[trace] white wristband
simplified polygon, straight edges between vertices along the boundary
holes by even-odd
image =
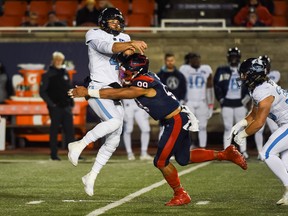
[[[88,95],[91,97],[100,98],[100,96],[99,89],[88,89]]]

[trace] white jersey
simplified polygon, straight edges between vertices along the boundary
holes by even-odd
[[[206,101],[206,86],[208,77],[212,74],[212,70],[210,66],[208,65],[202,65],[197,69],[193,68],[189,65],[182,65],[179,69],[180,72],[185,76],[187,84],[187,90],[186,97],[187,101],[191,101],[196,103],[202,101]]]
[[[288,98],[288,94],[287,90],[282,89],[281,87],[277,85],[274,81],[270,80],[266,82],[265,82],[261,85],[257,86],[252,93],[253,94],[250,93],[255,105],[258,106],[259,103],[266,98],[271,95],[274,96],[274,100],[271,107],[270,112],[268,117],[275,121],[280,128],[283,124],[288,124],[288,111],[287,113],[288,107],[288,102],[287,104]]]
[[[267,76],[276,83],[278,83],[280,80],[281,75],[279,71],[275,70],[272,71],[271,70]]]
[[[239,88],[237,82],[237,78],[239,78],[238,67],[230,67],[230,68],[232,72],[226,96],[224,97],[227,99],[241,99],[241,88]]]
[[[86,34],[86,43],[88,46],[89,65],[90,75],[91,80],[99,83],[104,86],[117,81],[120,85],[119,69],[119,65],[116,59],[117,55],[112,53],[112,47],[115,42],[123,42],[130,41],[130,36],[126,34],[122,33],[116,36],[112,34],[108,34],[108,33],[100,29],[90,29]]]

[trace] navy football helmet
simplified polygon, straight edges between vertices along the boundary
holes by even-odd
[[[138,75],[147,73],[148,72],[149,64],[149,59],[144,55],[142,55],[138,53],[134,53],[126,58],[121,64],[120,67],[120,75],[122,80],[124,84],[130,84],[132,80],[138,76]]]
[[[101,13],[99,16],[98,21],[100,28],[110,34],[112,34],[115,36],[116,36],[122,32],[124,31],[124,27],[125,23],[122,13],[120,12],[118,8],[105,8]],[[111,29],[109,26],[109,20],[118,20],[119,22],[119,28],[115,29]]]
[[[232,47],[234,48],[229,48],[227,54],[227,60],[230,65],[235,67],[238,66],[239,62],[240,64],[241,57],[241,53],[240,49],[237,48],[239,47]]]
[[[255,88],[257,86],[268,80],[267,76],[267,72],[266,65],[261,59],[257,58],[249,58],[241,63],[239,70],[240,80],[241,84],[239,85],[243,86],[243,85],[247,87],[251,90]]]

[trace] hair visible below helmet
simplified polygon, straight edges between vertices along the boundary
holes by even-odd
[[[256,86],[261,84],[266,81],[267,81],[267,70],[265,64],[261,59],[257,58],[249,58],[241,63],[239,70],[240,79],[242,83],[242,85],[244,85],[250,89],[254,89]]]
[[[148,72],[149,64],[149,59],[144,55],[142,55],[138,53],[134,53],[126,58],[121,64],[120,69],[120,73],[121,77],[125,84],[129,84],[134,78],[141,74],[144,74]]]
[[[265,64],[267,71],[267,73],[269,73],[271,68],[271,62],[270,58],[266,55],[261,55],[263,56],[259,56],[259,59],[263,61]]]
[[[227,57],[228,63],[232,66],[238,66],[239,62],[240,64],[241,57],[241,53],[240,49],[237,48],[239,47],[232,47],[234,48],[229,48],[227,53]]]
[[[105,31],[110,34],[112,34],[115,36],[124,31],[124,26],[125,24],[124,19],[122,14],[119,10],[118,8],[105,8],[100,14],[98,19],[98,23],[101,29]],[[120,30],[114,30],[109,27],[108,19],[109,20],[114,20],[114,19],[118,20],[120,24]]]

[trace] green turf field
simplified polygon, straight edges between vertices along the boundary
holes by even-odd
[[[288,215],[288,206],[276,206],[276,202],[282,197],[283,188],[280,182],[264,164],[253,158],[248,160],[248,170],[244,171],[230,162],[213,162],[181,176],[180,178],[184,187],[190,194],[192,201],[189,205],[178,207],[167,207],[163,204],[171,199],[173,193],[166,183],[134,198],[129,201],[122,204],[110,209],[112,204],[142,189],[161,181],[163,175],[153,166],[152,162],[145,162],[137,160],[132,162],[126,160],[126,156],[113,156],[108,164],[103,168],[96,181],[94,189],[94,196],[90,197],[85,194],[81,180],[81,177],[89,171],[93,162],[93,158],[90,154],[86,156],[87,160],[74,167],[62,155],[63,161],[57,162],[47,160],[47,155],[0,155],[0,215],[11,216],[64,216],[68,215],[83,216],[105,207],[109,209],[105,212],[97,215],[112,215],[123,216],[146,215],[152,216],[179,215],[184,216],[188,215],[199,216],[213,215],[218,216],[236,216],[240,215],[261,216],[284,216]],[[177,167],[179,172],[201,164],[195,164],[185,167]]]

